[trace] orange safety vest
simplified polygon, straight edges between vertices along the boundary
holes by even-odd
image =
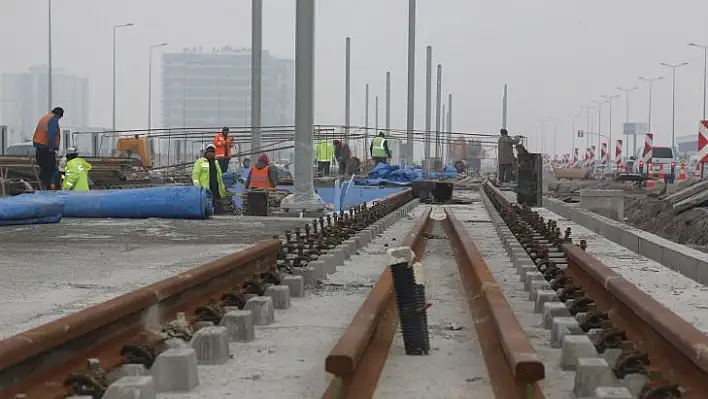
[[[261,169],[255,168],[257,167],[252,167],[250,173],[250,188],[274,188],[269,178],[269,174],[270,166],[266,166],[265,168]]]
[[[231,137],[224,138],[224,136],[220,133],[219,133],[213,137],[213,143],[216,148],[216,154],[215,154],[217,158],[231,158],[231,151],[232,141]]]
[[[41,118],[36,128],[33,138],[33,142],[39,144],[49,147],[49,132],[48,128],[49,120],[56,115],[49,113]],[[55,135],[55,144],[54,148],[58,149],[59,147],[61,135],[59,128]]]

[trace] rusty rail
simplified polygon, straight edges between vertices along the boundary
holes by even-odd
[[[556,221],[544,219],[528,208],[521,208],[508,202],[495,187],[488,183],[483,187],[490,199],[550,283],[552,288],[560,290],[559,298],[565,302],[573,298],[574,306],[570,308],[571,314],[584,312],[585,316],[580,321],[580,327],[586,332],[591,328],[601,328],[600,338],[593,342],[601,353],[608,348],[616,348],[622,351],[613,367],[616,376],[620,377],[630,373],[638,373],[646,375],[649,381],[641,394],[641,398],[683,397],[688,398],[708,398],[708,337],[644,292],[585,251],[586,243],[582,240],[579,247],[570,240],[570,228],[562,237]],[[564,258],[549,258],[549,250],[561,252]],[[563,262],[568,263],[566,268],[555,267]]]
[[[446,217],[444,225],[453,246],[459,270],[471,312],[475,319],[475,327],[478,333],[495,395],[499,398],[542,398],[543,394],[538,384],[545,376],[544,364],[538,358],[528,338],[478,249],[460,221],[450,209],[445,209]]]
[[[398,323],[396,304],[393,293],[393,283],[390,271],[388,267],[382,274],[338,342],[327,357],[325,363],[325,370],[335,376],[322,398],[367,398],[373,394],[388,354]],[[431,209],[427,208],[405,238],[403,245],[411,247],[419,260],[422,256],[427,240],[423,233],[430,230],[432,226],[430,218]]]
[[[229,291],[254,275],[266,272],[275,267],[277,253],[281,244],[280,240],[271,239],[256,244],[248,248],[174,276],[6,339],[0,342],[0,398],[10,398],[22,392],[29,398],[63,398],[69,390],[64,385],[69,373],[85,371],[87,358],[99,359],[104,370],[111,370],[121,365],[124,361],[121,350],[126,343],[144,343],[136,338],[159,329],[161,324],[174,318],[178,312],[184,312],[189,320],[195,318],[195,307],[207,303],[209,299]]]

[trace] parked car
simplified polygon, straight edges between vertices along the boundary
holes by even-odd
[[[669,147],[659,147],[655,146],[652,150],[652,158],[649,160],[642,160],[641,154],[643,153],[643,148],[638,150],[634,157],[639,161],[635,161],[633,167],[634,173],[643,174],[647,174],[650,172],[655,172],[664,171],[664,183],[673,183],[675,179],[676,159],[673,149]],[[647,163],[651,165],[651,170],[648,169]]]

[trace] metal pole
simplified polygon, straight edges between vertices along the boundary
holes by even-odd
[[[128,23],[124,24],[118,25],[113,26],[113,45],[112,76],[112,130],[116,132],[116,31],[118,28],[129,27],[133,26],[133,23]]]
[[[442,68],[441,64],[438,64],[436,70],[437,68],[437,76],[436,83],[437,81],[436,102],[436,142],[435,155],[436,159],[440,159],[442,155],[441,152],[440,134],[441,130],[441,88],[442,72]]]
[[[415,65],[415,39],[416,5],[416,0],[409,0],[409,19],[408,42],[408,63],[407,117],[407,139],[406,164],[412,164],[414,145],[413,139],[414,121],[414,115],[415,111],[414,107]]]
[[[369,84],[367,83],[365,87],[365,124],[364,147],[364,159],[368,161],[369,153],[369,147],[368,143],[369,135]],[[375,136],[377,133],[375,131]]]
[[[673,68],[672,73],[672,134],[671,147],[673,151],[675,148],[675,90],[676,74],[676,70],[677,69]]]
[[[446,119],[446,105],[442,103],[441,126],[441,134],[440,134],[442,142],[441,143],[441,161],[443,165],[446,165],[446,161],[448,156],[446,143],[445,127]]]
[[[448,135],[447,133],[448,141],[448,162],[454,161],[451,159],[452,155],[452,131],[453,133],[452,126],[452,109],[453,111],[452,102],[452,94],[448,95],[447,119],[447,129]]]
[[[320,210],[324,208],[324,204],[320,196],[314,192],[313,181],[313,154],[314,100],[315,22],[315,0],[296,0],[296,39],[295,74],[296,78],[295,87],[295,147],[294,151],[295,187],[294,193],[284,198],[280,208],[300,210]]]
[[[252,132],[251,137],[251,147],[252,151],[258,151],[262,145],[262,137],[261,133],[262,125],[262,37],[263,7],[262,0],[252,0],[252,39],[251,62],[251,128]]]
[[[708,46],[704,46],[704,53],[703,84],[703,120],[706,120],[706,99],[707,95],[706,91],[707,85],[708,61]]]
[[[53,66],[52,59],[52,27],[51,4],[51,0],[48,0],[48,73],[48,112],[52,110],[53,106],[53,95],[52,88],[53,90],[52,77],[52,70]]]
[[[375,130],[378,131],[379,127],[379,98],[377,95],[375,98]]]
[[[147,122],[148,135],[150,134],[151,128],[151,117],[152,95],[152,59],[153,45],[149,49],[149,68],[148,91],[148,124]]]
[[[425,163],[424,168],[429,169],[430,168],[431,146],[431,125],[432,81],[432,47],[427,45],[426,52],[426,94],[425,117],[425,130],[424,155]]]
[[[391,72],[387,70],[386,74],[385,103],[385,126],[386,134],[389,134],[390,130],[390,105],[391,95],[390,97],[391,91]],[[378,132],[378,126],[377,129]]]
[[[507,116],[508,96],[507,98],[508,92],[508,88],[506,84],[504,86],[503,98],[502,117],[502,128],[506,129],[507,127]]]
[[[350,126],[350,110],[351,106],[350,101],[351,91],[350,87],[351,59],[351,38],[347,36],[346,40],[345,61],[345,139],[345,143],[349,144]]]

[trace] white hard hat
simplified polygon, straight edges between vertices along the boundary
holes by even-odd
[[[76,147],[70,147],[66,149],[66,155],[73,154],[78,154],[78,151]]]
[[[215,152],[216,148],[215,145],[211,144],[208,144],[205,148],[204,150],[205,152],[210,150],[214,150]]]

